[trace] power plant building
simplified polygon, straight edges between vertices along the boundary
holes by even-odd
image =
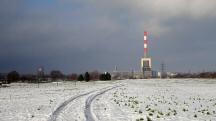
[[[141,69],[143,76],[143,78],[152,78],[152,63],[151,59],[148,55],[148,39],[147,38],[148,34],[145,30],[144,35],[144,56],[141,60]]]

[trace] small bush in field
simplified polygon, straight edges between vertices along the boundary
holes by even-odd
[[[152,119],[151,118],[147,116],[146,119],[147,117],[147,121],[152,121]]]
[[[149,116],[153,116],[153,113],[149,113]]]
[[[139,114],[142,114],[142,110],[139,110]]]

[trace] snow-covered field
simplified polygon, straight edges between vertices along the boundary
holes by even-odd
[[[58,84],[54,83],[45,83],[39,85],[35,84],[15,83],[6,88],[0,88],[0,121],[86,121],[143,121],[141,120],[165,121],[216,121],[216,80],[192,79],[150,79],[148,80],[132,80],[110,81],[82,82],[63,82]]]

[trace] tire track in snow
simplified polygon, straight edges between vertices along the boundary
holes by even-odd
[[[49,121],[56,121],[58,116],[59,116],[59,115],[68,104],[77,99],[90,94],[94,92],[109,88],[111,87],[109,86],[107,87],[106,87],[102,89],[98,89],[88,92],[74,96],[70,98],[64,102],[60,104],[61,105],[56,108],[56,109],[51,115],[48,120]]]
[[[94,114],[91,109],[91,105],[95,98],[103,94],[108,91],[116,88],[119,87],[124,86],[122,85],[118,85],[120,86],[115,86],[111,88],[109,88],[95,94],[90,95],[87,99],[85,104],[85,108],[84,113],[85,113],[86,121],[96,121],[97,119],[95,115]]]
[[[81,97],[85,96],[92,93],[96,91],[95,89],[94,91],[92,91],[78,95],[72,97],[66,101],[61,104],[51,115],[48,121],[56,121],[56,120],[58,116],[66,106],[74,100]]]

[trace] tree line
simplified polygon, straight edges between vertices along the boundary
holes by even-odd
[[[50,74],[39,73],[37,74],[20,74],[16,71],[12,71],[4,75],[0,74],[0,82],[6,83],[19,82],[28,82],[33,83],[46,82],[62,80],[73,81],[88,81],[105,80],[111,80],[111,74],[107,72],[103,73],[99,73],[98,71],[86,72],[83,74],[78,74],[74,73],[67,75],[63,74],[61,71],[57,70],[54,70],[50,72]]]
[[[172,78],[212,78],[212,79],[216,78],[216,72],[203,72],[199,73],[179,73]]]

